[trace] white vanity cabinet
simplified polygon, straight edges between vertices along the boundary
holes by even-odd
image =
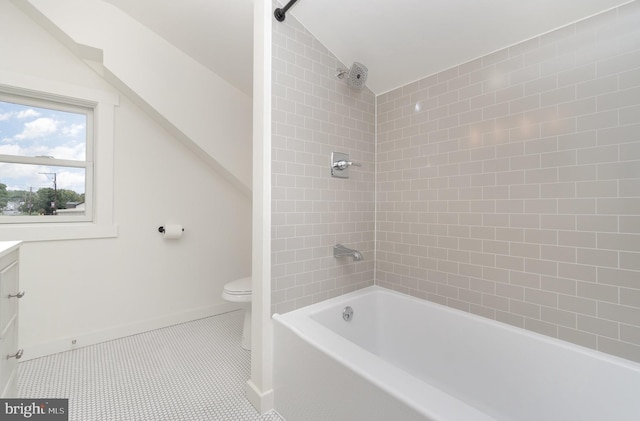
[[[16,398],[17,386],[17,361],[22,355],[22,350],[18,349],[18,301],[24,296],[24,292],[19,290],[19,250],[20,242],[13,241],[0,242],[0,393],[2,398]]]

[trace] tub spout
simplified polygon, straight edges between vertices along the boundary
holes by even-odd
[[[333,254],[335,258],[349,256],[353,257],[353,261],[359,261],[363,260],[363,256],[361,252],[357,251],[358,250],[348,248],[341,244],[336,244],[333,248]]]

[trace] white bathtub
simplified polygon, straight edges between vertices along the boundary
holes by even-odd
[[[365,289],[281,315],[274,315],[274,392],[276,410],[289,421],[453,420],[458,421],[485,420],[617,420],[640,420],[640,364],[614,357],[555,339],[378,287],[370,287]],[[353,318],[346,323],[341,314],[345,306],[353,307]]]

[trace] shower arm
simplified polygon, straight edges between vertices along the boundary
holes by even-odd
[[[298,0],[291,0],[282,8],[276,8],[274,12],[274,15],[277,21],[282,22],[285,20],[285,15],[289,8],[295,4]]]

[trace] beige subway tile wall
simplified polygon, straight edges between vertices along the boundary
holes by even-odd
[[[629,359],[640,362],[640,2],[635,2],[441,72],[377,97],[377,255],[376,284]]]
[[[285,22],[273,24],[272,83],[272,311],[281,313],[373,284],[374,280],[375,180],[375,97],[370,90],[355,91],[335,77],[336,69],[346,67],[288,13]],[[351,160],[363,166],[350,168],[350,179],[331,178],[330,173],[330,156],[333,151],[349,153]],[[348,258],[333,258],[333,247],[337,242],[358,250],[364,255],[364,261],[354,262]]]

